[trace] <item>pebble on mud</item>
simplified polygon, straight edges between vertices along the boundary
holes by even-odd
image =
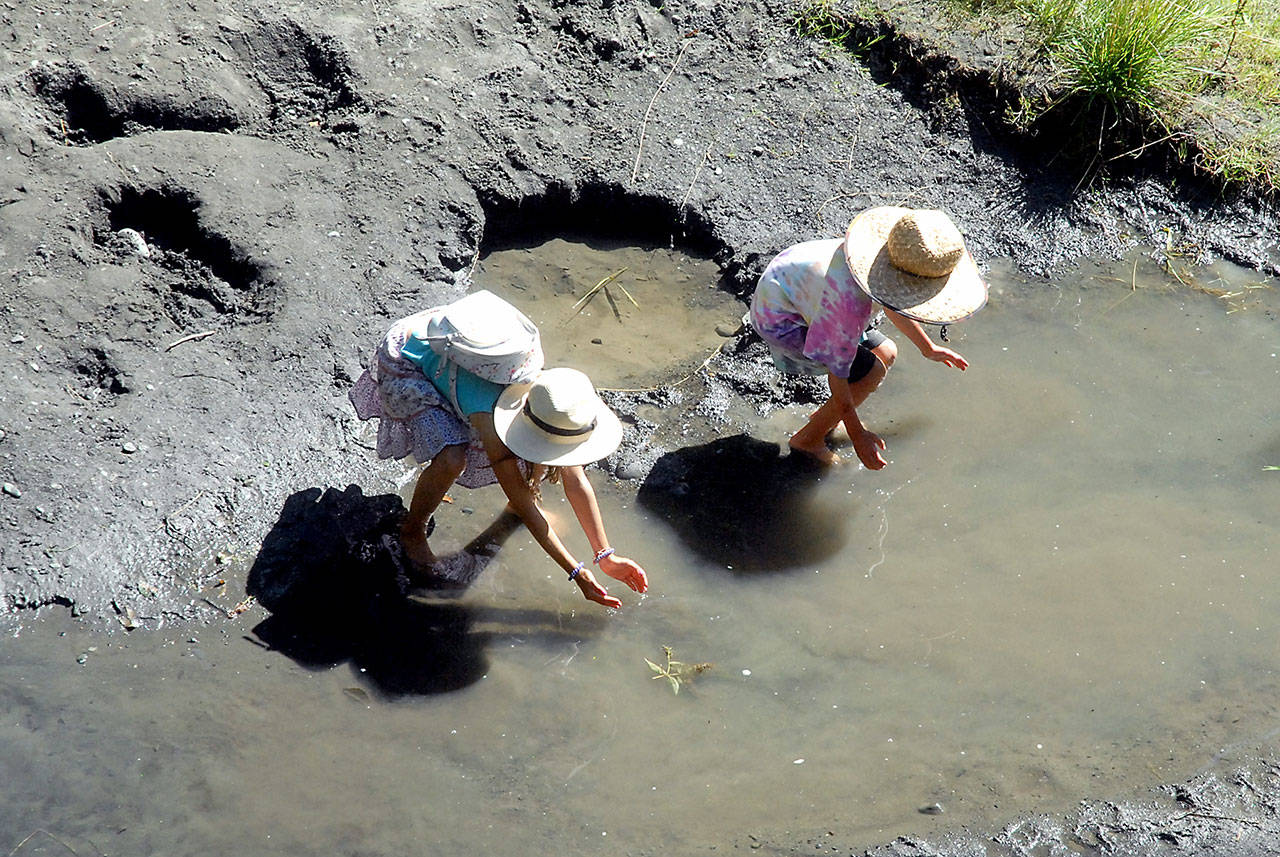
[[[642,476],[644,471],[642,466],[637,461],[622,463],[615,471],[615,475],[620,479],[629,481],[638,479]]]
[[[918,809],[919,814],[932,815],[938,815],[943,814],[944,809],[940,803],[933,803],[919,808]]]
[[[151,257],[151,249],[142,235],[137,231],[131,228],[125,228],[118,230],[116,234],[127,241],[135,255],[146,258]]]
[[[133,442],[125,442],[121,447],[121,451],[126,454],[133,454],[138,451],[138,447]]]
[[[3,484],[2,490],[4,494],[14,498],[21,498],[21,491],[15,484],[7,482]]]

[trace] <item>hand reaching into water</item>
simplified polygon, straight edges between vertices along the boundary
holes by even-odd
[[[597,582],[591,572],[584,568],[578,575],[575,581],[586,599],[613,609],[620,609],[622,605],[618,598],[608,595],[607,590]]]
[[[647,591],[647,578],[645,572],[638,564],[631,560],[614,553],[602,558],[599,563],[600,569],[609,576],[623,582],[636,592],[643,593]]]
[[[947,348],[934,345],[932,351],[924,354],[926,358],[964,371],[969,365],[967,360],[957,352]]]
[[[885,441],[872,431],[864,429],[851,437],[855,452],[862,463],[868,470],[878,470],[884,468],[888,462],[880,453],[886,448]]]

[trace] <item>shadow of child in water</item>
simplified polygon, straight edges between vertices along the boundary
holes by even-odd
[[[560,617],[547,611],[480,609],[461,602],[421,596],[460,594],[484,569],[520,522],[513,515],[503,514],[448,560],[455,579],[410,581],[388,544],[398,545],[399,526],[406,512],[398,495],[367,496],[355,485],[344,490],[312,488],[290,495],[249,572],[247,590],[272,614],[252,629],[257,641],[310,669],[329,669],[349,661],[361,680],[383,695],[428,694],[457,690],[479,680],[488,669],[486,650],[490,638],[504,636],[502,629],[509,621],[524,636],[561,637]],[[481,617],[490,630],[481,631],[475,626]]]
[[[674,451],[659,458],[638,491],[637,501],[671,525],[689,549],[714,563],[739,572],[781,571],[818,563],[837,552],[845,541],[846,520],[855,513],[846,500],[836,507],[817,503],[812,491],[830,472],[806,456],[784,454],[780,446],[741,434]]]

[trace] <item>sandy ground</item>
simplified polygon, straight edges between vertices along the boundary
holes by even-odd
[[[76,2],[0,3],[5,68],[0,83],[0,469],[5,485],[0,501],[0,625],[17,629],[27,611],[55,604],[106,628],[167,618],[207,621],[197,590],[220,579],[240,580],[290,497],[311,487],[384,484],[390,467],[375,463],[345,395],[388,321],[465,291],[479,250],[587,227],[598,236],[674,244],[712,256],[741,295],[775,251],[797,240],[838,233],[857,210],[886,203],[948,208],[980,259],[1011,258],[1028,275],[1046,275],[1078,257],[1111,257],[1133,246],[1203,258],[1220,255],[1272,274],[1280,270],[1275,208],[1125,163],[1081,186],[1079,165],[1044,148],[1006,139],[959,94],[929,94],[885,56],[867,67],[795,35],[785,4],[772,2],[394,3]],[[762,405],[795,395],[769,368],[758,345],[739,338],[719,360],[716,376],[677,390],[612,399],[630,426],[623,450],[602,465],[612,475],[638,481],[662,452],[689,442],[686,426],[715,418],[736,395]],[[1229,828],[1241,855],[1262,835],[1275,847],[1276,769],[1263,766],[1248,786],[1211,778],[1190,786],[1183,816],[1168,837],[1132,826],[1127,853],[1204,853],[1231,812],[1196,811],[1199,799],[1248,799],[1260,816]],[[1012,853],[1030,853],[1035,835],[1062,842],[1052,825],[1029,821],[1027,839],[996,843]],[[636,416],[655,401],[674,416],[669,427]],[[883,853],[918,854],[913,843],[894,843]],[[969,45],[975,55],[1001,48],[989,39]],[[1110,832],[1084,847],[1109,849]]]

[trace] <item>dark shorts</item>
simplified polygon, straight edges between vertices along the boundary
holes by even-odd
[[[859,381],[871,371],[878,359],[872,351],[889,339],[876,328],[868,328],[863,334],[859,343],[856,355],[851,365],[847,381],[851,383]]]

